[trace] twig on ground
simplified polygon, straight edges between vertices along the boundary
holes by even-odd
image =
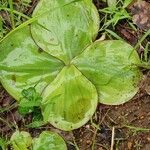
[[[115,131],[115,127],[113,125],[112,132],[111,145],[111,146],[110,150],[113,150],[114,144]]]

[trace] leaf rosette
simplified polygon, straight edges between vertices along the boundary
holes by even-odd
[[[56,127],[66,131],[78,128],[85,124],[93,115],[99,102],[104,104],[115,105],[123,104],[132,98],[138,92],[138,84],[140,80],[141,73],[137,66],[140,62],[137,52],[128,44],[122,41],[117,40],[95,41],[95,39],[99,29],[99,17],[98,12],[91,0],[52,0],[54,1],[41,0],[34,11],[32,20],[30,26],[28,25],[16,29],[0,42],[0,56],[1,82],[5,88],[15,99],[19,101],[21,97],[21,93],[23,89],[27,89],[31,87],[35,87],[36,91],[41,95],[42,99],[40,105],[45,123],[49,122]]]

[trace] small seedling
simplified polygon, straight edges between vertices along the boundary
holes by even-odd
[[[33,112],[35,112],[38,108],[39,106],[40,108],[42,97],[38,94],[40,93],[37,93],[35,88],[33,87],[29,87],[31,88],[25,89],[21,92],[22,96],[20,100],[19,107],[19,111],[20,113],[25,115],[26,114]]]
[[[67,150],[66,144],[65,143],[61,136],[58,135],[58,134],[48,131],[44,131],[40,134],[38,138],[36,138],[32,139],[31,135],[27,132],[23,131],[19,132],[21,131],[16,131],[11,137],[10,144],[11,142],[11,148],[12,146],[13,150],[31,150],[29,149],[34,150],[52,150],[50,149],[59,150]]]

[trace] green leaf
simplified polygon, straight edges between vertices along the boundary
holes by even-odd
[[[21,92],[22,94],[22,95],[19,105],[19,112],[24,115],[32,112],[36,110],[36,107],[40,107],[42,99],[42,98],[38,92],[37,93],[35,87],[31,87],[27,89],[25,89]]]
[[[34,139],[33,146],[33,150],[67,150],[67,147],[64,140],[63,141],[62,137],[55,133],[49,131],[45,131],[41,133],[39,137]]]
[[[27,99],[29,101],[33,101],[34,100],[35,101],[42,98],[40,96],[38,92],[37,94],[35,87],[31,87],[27,89],[25,89],[21,92],[24,99]]]
[[[43,121],[33,121],[33,122],[27,125],[24,125],[28,128],[39,128],[44,125],[45,125],[45,122]]]
[[[6,150],[6,147],[7,143],[4,139],[0,137],[0,150]]]
[[[29,27],[25,27],[20,30],[15,31],[9,34],[0,44],[0,80],[3,85],[8,92],[17,100],[18,100],[22,97],[21,93],[23,89],[27,89],[30,87],[34,87],[36,84],[36,92],[41,93],[46,86],[54,79],[63,66],[63,63],[51,56],[45,52],[40,50],[36,45],[32,39],[30,34]]]
[[[43,109],[42,108],[43,113],[44,121],[48,121],[54,126],[61,129],[66,131],[71,130],[78,128],[83,125],[91,118],[94,113],[96,109],[98,99],[96,90],[92,83],[86,79],[86,77],[81,74],[76,67],[72,66],[64,67],[63,69],[60,73],[55,79],[45,90],[43,94],[43,99],[42,103]]]
[[[24,116],[27,114],[29,114],[33,112],[34,110],[34,108],[32,107],[23,107],[19,106],[18,109],[19,114],[23,115]]]
[[[37,150],[67,150],[67,147],[64,140],[63,140],[61,136],[60,136],[56,133],[48,131],[43,131],[38,138],[34,138],[33,141],[31,135],[27,132],[23,131],[19,132],[20,131],[16,131],[11,137],[11,143],[13,150],[30,150],[28,149]]]
[[[70,60],[77,55],[88,45],[94,40],[98,31],[99,27],[99,16],[97,11],[91,0],[55,0],[51,1],[43,0],[41,1],[40,1],[34,12],[33,16],[36,16],[41,15],[37,20],[36,22],[32,24],[31,28],[31,32],[34,39],[38,46],[42,48],[43,50],[60,59],[64,61],[66,63],[64,64],[69,64]],[[47,13],[43,12],[47,11]]]
[[[21,131],[17,131],[14,133],[13,134],[11,137],[11,141],[10,139],[13,149],[14,150],[29,150],[27,149],[31,146],[32,142],[32,138],[31,135],[27,132],[23,131],[19,132]]]
[[[124,0],[123,7],[124,8],[128,7],[129,6],[132,1],[133,3],[133,0]]]
[[[116,105],[124,103],[131,99],[136,93],[138,90],[138,84],[140,80],[141,73],[138,68],[137,65],[141,63],[140,62],[137,52],[133,50],[133,48],[128,44],[122,41],[117,40],[115,41],[107,40],[109,41],[104,41],[102,42],[98,41],[94,43],[85,50],[81,55],[76,57],[72,62],[90,81],[94,84],[97,90],[99,97],[99,102],[105,104]]]
[[[116,7],[117,4],[117,0],[107,0],[107,3],[109,7]]]

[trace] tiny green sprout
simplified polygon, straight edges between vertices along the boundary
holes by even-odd
[[[34,111],[39,107],[40,107],[42,98],[39,93],[37,93],[35,88],[34,87],[30,87],[30,88],[22,90],[21,95],[22,93],[22,96],[20,100],[19,107],[19,111],[20,113],[25,115],[26,114],[30,113]]]

